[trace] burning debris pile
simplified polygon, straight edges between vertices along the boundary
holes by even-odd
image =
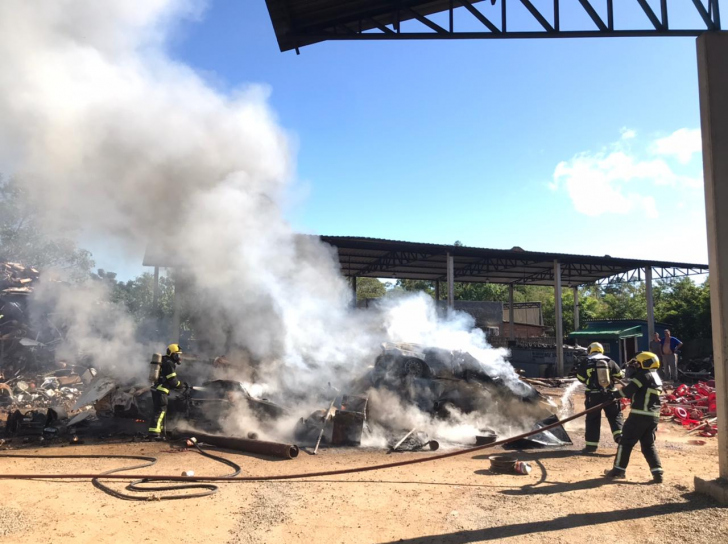
[[[40,281],[40,274],[38,270],[18,263],[4,262],[0,264],[0,409],[13,415],[8,421],[12,433],[19,427],[22,419],[35,420],[44,419],[47,409],[52,409],[56,415],[68,412],[79,396],[85,384],[90,383],[96,373],[95,369],[56,360],[55,348],[63,341],[64,335],[46,316],[40,321],[31,319],[30,299]]]

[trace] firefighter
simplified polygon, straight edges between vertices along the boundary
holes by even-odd
[[[660,366],[659,356],[651,352],[641,352],[629,363],[636,371],[629,384],[612,395],[616,398],[630,398],[632,403],[630,413],[624,426],[624,431],[616,455],[613,468],[605,473],[606,477],[614,479],[624,479],[632,450],[636,444],[640,443],[642,452],[649,465],[654,483],[663,483],[663,470],[655,444],[655,437],[660,415],[662,387],[662,382],[657,372]]]
[[[603,346],[597,341],[588,346],[588,355],[577,372],[577,379],[586,385],[585,405],[587,409],[613,399],[612,394],[616,392],[615,381],[624,375],[617,363],[605,355]],[[588,454],[596,452],[599,445],[601,421],[601,414],[603,409],[609,423],[614,441],[619,443],[622,434],[623,420],[621,412],[621,405],[614,402],[601,410],[597,410],[587,414],[585,425],[585,437],[586,445],[582,452]]]
[[[187,386],[178,379],[175,367],[181,363],[181,358],[182,352],[178,344],[170,344],[167,349],[166,356],[162,357],[159,375],[151,390],[154,410],[153,416],[148,431],[148,438],[158,440],[162,439],[162,435],[168,402],[168,395],[172,389],[180,389]]]

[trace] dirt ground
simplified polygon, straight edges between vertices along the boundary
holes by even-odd
[[[523,476],[490,473],[487,457],[497,449],[412,466],[327,478],[314,478],[285,482],[223,484],[215,496],[188,500],[135,502],[118,500],[94,488],[88,481],[3,481],[0,508],[0,543],[124,543],[131,542],[224,543],[386,543],[459,544],[500,540],[511,542],[599,542],[660,543],[673,540],[688,543],[728,541],[728,510],[693,492],[693,476],[717,477],[717,439],[707,437],[705,445],[690,445],[683,431],[671,423],[662,424],[657,436],[666,474],[664,485],[650,485],[650,472],[637,448],[625,481],[611,484],[599,476],[610,466],[615,449],[604,420],[602,428],[602,448],[596,456],[584,457],[577,452],[583,445],[583,418],[570,425],[574,447],[516,453],[520,459],[532,461],[533,473]],[[323,449],[316,457],[303,452],[295,461],[273,461],[241,454],[224,453],[243,467],[243,475],[285,474],[362,466],[429,455],[425,453],[388,454],[377,451]],[[158,456],[158,464],[144,472],[179,475],[183,470],[194,470],[197,475],[223,474],[227,469],[191,451],[175,452],[168,444],[126,443],[21,450],[25,453],[54,454],[130,454]],[[120,460],[32,460],[0,459],[0,473],[100,472],[128,463]],[[126,484],[119,482],[110,485],[121,490]]]

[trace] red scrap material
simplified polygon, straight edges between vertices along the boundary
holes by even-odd
[[[684,428],[697,430],[701,428],[700,436],[713,437],[717,432],[717,426],[701,421],[710,416],[715,416],[717,407],[716,402],[716,394],[713,386],[708,382],[700,382],[691,386],[681,384],[670,394],[666,394],[664,398],[665,404],[661,407],[660,416],[672,417],[675,422],[680,423]]]

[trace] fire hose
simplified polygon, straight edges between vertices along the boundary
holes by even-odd
[[[208,483],[195,483],[195,479],[188,477],[184,479],[191,483],[160,486],[153,486],[145,485],[151,482],[169,480],[168,478],[155,478],[151,479],[144,477],[131,482],[125,487],[129,492],[145,493],[163,491],[177,491],[191,489],[203,489],[207,491],[181,495],[172,495],[136,496],[120,492],[107,486],[100,482],[99,478],[108,477],[114,473],[150,467],[158,462],[155,457],[107,454],[89,455],[41,455],[19,454],[1,454],[0,457],[15,458],[44,459],[129,459],[145,461],[143,464],[109,470],[91,478],[91,482],[95,487],[108,494],[119,499],[137,501],[160,500],[172,500],[196,498],[212,495],[219,490],[218,486]],[[241,467],[231,460],[206,452],[196,444],[193,444],[199,454],[231,467],[235,471],[221,478],[233,478],[241,472]],[[48,476],[37,475],[32,478],[44,479]],[[77,478],[75,475],[67,478]],[[126,474],[125,479],[130,478]],[[54,478],[59,475],[52,475]]]
[[[238,477],[241,468],[231,461],[205,452],[198,447],[199,453],[236,468],[235,474],[224,476],[194,476],[190,477],[173,475],[137,475],[138,480],[126,487],[135,491],[146,490],[146,491],[190,488],[186,486],[169,486],[160,489],[147,487],[140,489],[134,489],[129,486],[155,481],[197,483],[197,487],[203,487],[199,482],[219,482],[232,483],[285,480],[339,475],[387,469],[428,462],[472,453],[497,446],[501,446],[554,428],[593,412],[603,409],[617,400],[610,400],[548,425],[515,436],[490,443],[461,450],[414,459],[368,466],[306,473],[260,476],[246,476]],[[52,458],[118,458],[154,460],[142,465],[117,469],[98,474],[51,474],[47,475],[31,474],[0,474],[0,479],[91,479],[95,486],[112,495],[128,500],[148,500],[146,499],[123,494],[110,489],[99,482],[100,479],[129,479],[129,475],[115,474],[118,472],[148,467],[155,463],[156,459],[147,457],[112,455],[75,456],[11,455],[0,454],[1,457]],[[190,498],[209,495],[217,491],[215,486],[207,485],[208,492],[189,495],[161,497],[165,499]]]

